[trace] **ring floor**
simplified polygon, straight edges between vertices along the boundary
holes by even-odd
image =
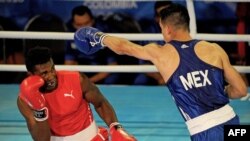
[[[163,86],[130,86],[108,85],[109,86],[101,85],[97,85],[100,89],[114,107],[120,122],[128,132],[132,134],[140,141],[189,141],[189,135],[185,123],[175,105],[168,90]],[[16,100],[18,93],[19,86],[15,84],[8,85],[2,84],[0,88],[0,141],[32,141],[26,126],[24,119],[19,112],[16,105]],[[250,125],[250,96],[248,93],[248,96],[241,99],[231,101],[230,104],[235,110],[235,112],[239,115],[242,124],[246,124]],[[95,111],[93,110],[96,121],[98,125],[105,126],[104,122],[99,117]],[[249,88],[247,92],[250,92]]]

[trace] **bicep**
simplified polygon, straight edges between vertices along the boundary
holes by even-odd
[[[100,105],[104,98],[97,86],[89,80],[89,79],[86,75],[82,74],[80,78],[81,82],[82,89],[83,95],[83,96],[88,102],[92,104],[96,107],[98,107]]]
[[[154,60],[159,58],[162,51],[161,48],[162,47],[154,43],[149,43],[151,44],[148,44],[142,47],[141,50],[140,49],[138,53],[141,53],[141,59],[147,60],[153,62],[154,62]]]

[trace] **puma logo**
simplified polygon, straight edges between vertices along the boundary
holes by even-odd
[[[64,97],[70,97],[74,99],[75,99],[75,98],[73,94],[73,90],[71,90],[70,94],[68,93],[64,93]]]

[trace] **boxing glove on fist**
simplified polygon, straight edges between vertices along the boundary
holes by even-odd
[[[109,141],[109,139],[108,130],[105,128],[100,126],[99,128],[98,126],[98,132],[97,135],[90,141]]]
[[[32,75],[34,76],[30,76],[23,80],[20,86],[20,90],[21,96],[26,102],[34,111],[34,116],[37,121],[42,121],[47,119],[48,115],[48,110],[46,106],[45,98],[44,98],[42,93],[39,91],[40,87],[44,85],[44,80],[39,76],[38,76]]]
[[[105,36],[107,36],[107,34],[105,34],[97,29],[92,27],[82,27],[75,32],[74,37],[74,41],[76,45],[77,49],[85,54],[89,55],[94,53],[100,50],[105,45],[102,42]]]
[[[111,141],[137,141],[137,140],[134,136],[130,135],[123,129],[122,125],[116,122],[114,124],[113,122],[110,126],[110,129]]]

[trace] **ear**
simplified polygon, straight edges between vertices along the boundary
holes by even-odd
[[[161,30],[165,33],[169,34],[170,33],[169,30],[170,30],[169,27],[170,29],[169,25],[165,24],[164,24],[161,22],[159,22],[159,24],[161,28]]]
[[[171,26],[167,25],[165,25],[165,28],[166,32],[168,35],[171,34],[172,30]]]

